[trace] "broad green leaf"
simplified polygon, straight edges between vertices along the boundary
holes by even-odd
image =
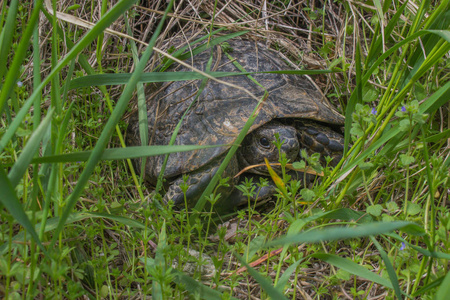
[[[363,89],[362,94],[362,101],[371,103],[377,100],[379,95],[379,93],[374,87],[366,85]]]
[[[406,212],[408,216],[413,216],[419,214],[422,210],[421,206],[419,204],[408,201],[407,204],[407,212]]]
[[[381,205],[377,204],[376,205],[372,205],[368,207],[367,208],[367,213],[368,213],[376,217],[380,216],[382,212],[383,207]]]
[[[404,154],[400,154],[400,160],[402,165],[406,167],[407,166],[415,162],[415,157]]]
[[[303,188],[300,192],[300,194],[305,201],[308,202],[312,202],[316,196],[315,192],[312,190],[307,188]]]

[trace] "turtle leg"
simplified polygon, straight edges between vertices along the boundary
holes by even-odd
[[[246,173],[241,176],[252,180],[253,185],[256,187],[250,199],[239,189],[235,188],[227,199],[223,201],[223,203],[220,207],[220,214],[230,213],[239,208],[244,208],[249,206],[254,207],[256,202],[256,207],[260,206],[268,201],[272,200],[277,192],[277,187],[270,177],[263,175]],[[316,176],[297,171],[292,170],[287,173],[291,176],[291,178],[302,182],[302,185],[307,186],[307,187],[314,182]],[[267,185],[259,186],[260,178],[264,178],[267,179]]]
[[[256,187],[250,199],[240,190],[236,188],[230,194],[221,204],[219,214],[224,214],[233,212],[239,208],[243,208],[248,207],[249,203],[252,207],[255,203],[259,206],[267,201],[272,199],[272,197],[276,192],[276,186],[271,179],[266,176],[257,174],[246,173],[245,177],[252,180],[253,185]],[[258,186],[257,183],[259,183],[261,178],[268,178],[267,185],[263,186]]]
[[[216,173],[219,167],[221,162],[209,164],[193,172],[189,173],[186,183],[181,176],[171,183],[164,197],[166,203],[170,200],[172,200],[177,208],[184,208],[187,203],[188,208],[193,208],[213,177]],[[222,200],[226,198],[232,193],[235,184],[238,180],[238,178],[233,178],[238,172],[238,166],[236,157],[233,157],[222,175],[223,178],[228,177],[232,178],[228,181],[229,187],[222,186],[217,189],[217,193],[220,193]],[[185,194],[179,186],[183,184],[187,184],[188,187]]]
[[[328,156],[332,158],[331,165],[335,167],[342,158],[344,147],[344,136],[328,127],[312,122],[297,121],[295,125],[298,132],[301,148],[306,149],[308,154],[319,153],[321,154],[321,159],[322,163],[325,163],[325,157]]]

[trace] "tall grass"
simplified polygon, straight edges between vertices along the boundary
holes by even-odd
[[[122,136],[126,125],[121,122],[136,89],[141,120],[147,119],[143,83],[231,76],[235,74],[183,72],[175,73],[166,70],[172,61],[167,58],[161,72],[144,72],[160,34],[176,17],[169,15],[173,2],[153,16],[152,33],[140,54],[134,39],[128,39],[119,59],[134,65],[133,72],[123,74],[118,64],[110,69],[101,62],[108,42],[112,24],[124,24],[128,35],[132,35],[131,19],[136,13],[135,1],[101,2],[97,17],[94,7],[67,6],[55,1],[13,2],[1,1],[0,30],[0,187],[1,219],[0,295],[7,299],[58,298],[119,298],[128,297],[183,298],[187,296],[211,299],[238,297],[283,298],[339,298],[341,292],[354,299],[382,296],[389,298],[445,299],[450,292],[448,276],[450,215],[448,210],[449,164],[447,140],[450,136],[446,104],[450,98],[449,67],[450,34],[449,1],[374,1],[370,4],[324,1],[323,7],[294,6],[316,24],[322,23],[318,53],[329,66],[328,70],[290,72],[328,75],[345,115],[345,156],[335,169],[324,169],[325,175],[320,184],[299,188],[294,181],[283,182],[275,209],[262,215],[249,209],[239,211],[228,228],[213,226],[213,217],[174,211],[170,205],[160,205],[158,199],[136,174],[129,159],[199,149],[198,145],[125,147]],[[344,22],[343,37],[328,41],[326,7],[339,5]],[[79,10],[99,20],[81,29],[66,25],[55,12],[64,9],[67,14]],[[246,30],[219,37],[211,35],[212,45],[253,30],[246,18],[257,16],[260,9],[265,13],[267,8],[251,6],[237,23]],[[196,208],[200,212],[221,178],[219,173],[204,192]],[[221,23],[222,3],[216,0],[208,28]],[[226,158],[231,158],[252,123],[251,118]],[[332,56],[346,47],[340,41],[352,44],[354,55]],[[189,58],[182,49],[171,54],[181,60]],[[325,266],[321,273],[308,277],[307,271]],[[285,2],[269,4],[270,9],[285,9]],[[50,38],[40,43],[46,27]],[[173,11],[178,14],[182,6],[176,2]],[[199,46],[194,53],[206,50],[206,46]],[[350,87],[348,96],[340,84]],[[149,137],[141,134],[144,146]]]

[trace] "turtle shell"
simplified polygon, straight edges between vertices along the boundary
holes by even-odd
[[[243,91],[214,81],[209,80],[202,92],[185,117],[175,141],[174,145],[209,145],[232,144],[259,102]],[[331,124],[341,125],[345,120],[331,105],[318,89],[304,76],[281,74],[257,74],[252,77],[263,86],[269,94],[249,132],[274,119],[289,118],[309,119]],[[182,81],[166,84],[148,104],[148,117],[150,144],[157,145],[168,145],[174,130],[183,115],[196,97],[201,81],[195,80],[190,82]],[[231,49],[229,54],[248,72],[287,70],[291,69],[276,52],[267,49],[265,45],[254,41],[235,39],[227,41]],[[211,163],[219,163],[219,159],[230,147],[218,147],[170,154],[164,175],[165,178],[174,178],[182,174],[191,172]],[[220,46],[215,46],[213,52],[208,50],[194,56],[191,60],[196,68],[204,71],[212,52],[213,57],[212,71],[233,72],[240,71],[229,59]],[[258,98],[264,96],[264,89],[258,86],[246,75],[220,78],[220,80],[245,88]],[[160,173],[164,155],[147,158],[146,169],[146,179],[153,183]],[[136,117],[131,119],[128,129],[128,145],[140,145],[138,121]],[[192,71],[184,66],[178,66],[171,71]]]

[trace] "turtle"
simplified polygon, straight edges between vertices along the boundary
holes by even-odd
[[[271,162],[278,162],[280,153],[284,153],[291,162],[298,159],[301,149],[306,149],[308,153],[321,153],[321,157],[330,156],[334,165],[340,160],[343,152],[343,137],[339,130],[344,123],[344,118],[330,103],[311,80],[305,76],[267,73],[259,73],[251,77],[244,75],[225,77],[220,79],[232,85],[243,87],[257,98],[262,98],[267,90],[268,95],[244,140],[222,176],[232,178],[227,186],[220,189],[221,201],[214,206],[235,209],[241,205],[244,198],[235,187],[241,178],[234,176],[246,166],[264,163],[264,156]],[[150,145],[168,145],[175,128],[185,113],[184,118],[173,145],[229,145],[233,144],[258,102],[243,90],[210,79],[198,96],[201,80],[169,82],[152,88],[153,94],[152,100],[148,102],[148,117]],[[193,207],[219,167],[230,146],[222,146],[193,151],[170,154],[164,173],[166,191],[164,201],[172,200],[175,206],[180,208]],[[239,66],[249,72],[275,71],[291,69],[279,54],[258,41],[242,38],[234,38],[227,41],[225,47],[216,44],[210,49],[194,55],[191,59],[193,67],[204,71],[212,55],[212,70],[224,72],[239,72]],[[144,179],[151,184],[155,184],[163,164],[164,156],[153,156],[146,159]],[[140,145],[139,124],[136,113],[129,121],[127,132],[127,144],[131,146]],[[268,177],[267,169],[259,167],[251,169],[239,177]],[[192,71],[187,67],[174,63],[170,71]],[[273,143],[276,132],[283,143],[279,152]],[[185,181],[184,174],[188,175],[186,197],[179,185]],[[260,193],[267,197],[274,193],[275,188],[272,184],[268,189]],[[140,170],[141,159],[135,159],[136,169]]]

